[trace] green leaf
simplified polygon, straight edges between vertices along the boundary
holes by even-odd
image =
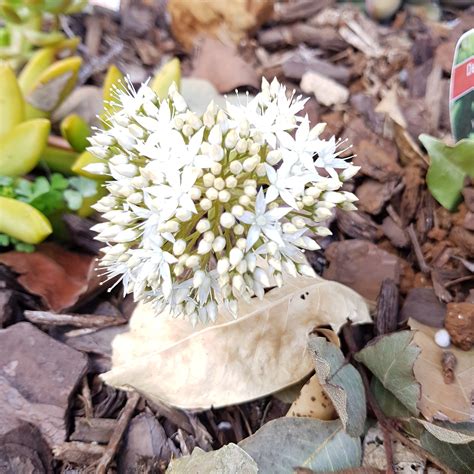
[[[51,180],[50,180],[52,188],[59,191],[65,190],[69,185],[69,181],[62,174],[58,173],[53,173],[51,176]]]
[[[465,176],[474,177],[474,140],[470,139],[464,139],[452,146],[447,145],[441,141],[425,134],[421,134],[419,138],[427,150],[431,160],[431,162],[426,178],[428,187],[431,193],[440,204],[449,210],[455,210],[461,199],[461,194],[464,184]]]
[[[69,209],[73,210],[77,210],[81,207],[83,200],[80,192],[79,192],[75,190],[69,189],[63,192],[65,193],[63,194],[69,208]]]
[[[35,247],[34,245],[22,242],[19,242],[14,245],[15,250],[19,252],[30,253],[34,252],[35,251]]]
[[[308,346],[312,354],[318,379],[323,389],[331,400],[340,418],[347,433],[352,436],[360,436],[364,430],[366,415],[366,404],[364,387],[360,374],[351,364],[347,363],[341,350],[335,345],[331,343],[325,338],[310,335]]]
[[[431,435],[435,436],[440,441],[452,444],[465,444],[474,442],[474,425],[471,423],[460,423],[456,424],[447,422],[440,422],[435,424],[419,418],[419,421]]]
[[[18,179],[16,183],[15,190],[15,194],[16,192],[17,196],[25,198],[24,201],[28,202],[32,196],[33,192],[33,184],[29,180],[23,179]]]
[[[10,244],[10,238],[8,235],[1,233],[0,234],[0,246],[5,247],[9,246]]]
[[[13,178],[8,176],[0,176],[0,186],[11,186],[13,183]]]
[[[235,444],[231,443],[215,451],[206,452],[198,447],[195,448],[190,456],[185,456],[171,461],[166,473],[171,474],[206,473],[232,474],[236,473],[247,474],[256,474],[258,470],[257,464],[245,451]]]
[[[82,197],[90,197],[96,194],[97,190],[97,182],[94,180],[86,178],[81,176],[76,176],[78,177],[73,177],[69,179],[70,185],[80,193]]]
[[[414,377],[413,368],[414,363],[420,352],[418,347],[409,345],[415,334],[410,331],[403,331],[377,338],[355,355],[356,360],[360,361],[369,368],[374,375],[378,378],[385,388],[391,392],[395,397],[415,415],[419,413],[417,403],[421,395],[421,390],[420,385]]]
[[[437,458],[444,462],[448,466],[452,468],[457,474],[471,474],[474,470],[474,465],[473,461],[474,457],[474,442],[467,444],[451,444],[441,441],[427,431],[425,431],[421,436],[420,440],[423,447]]]
[[[327,471],[332,472],[361,466],[361,444],[359,438],[352,438],[346,433],[340,420],[326,421],[304,418],[282,417],[267,423],[254,434],[240,442],[239,446],[247,452],[257,463],[260,474],[285,474],[293,472],[296,467],[302,467],[319,471]]]

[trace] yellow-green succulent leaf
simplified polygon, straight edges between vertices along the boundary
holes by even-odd
[[[18,82],[24,94],[28,94],[35,86],[38,81],[40,76],[55,60],[55,49],[51,47],[47,48],[43,48],[34,53],[33,55],[22,70],[18,77]]]
[[[25,37],[31,45],[39,47],[53,46],[65,39],[65,35],[63,33],[56,31],[49,32],[35,31],[25,29],[24,34]]]
[[[51,224],[45,215],[30,205],[12,198],[0,197],[0,233],[3,233],[20,241],[30,244],[38,244],[53,232]]]
[[[36,166],[46,145],[50,129],[50,122],[46,119],[33,119],[19,124],[6,135],[0,138],[0,175],[9,176],[20,176],[28,173]]]
[[[76,84],[78,73],[82,63],[82,59],[76,56],[55,62],[42,73],[34,87],[25,95],[26,105],[26,117],[49,116],[53,110],[57,108],[60,104],[69,94]]]
[[[72,166],[72,171],[77,174],[97,181],[103,181],[104,177],[100,175],[92,174],[83,169],[88,165],[98,163],[105,163],[104,159],[99,158],[87,151],[85,151],[79,156]]]
[[[74,150],[78,152],[83,152],[89,145],[88,138],[91,134],[91,130],[87,122],[83,118],[76,114],[70,114],[63,119],[60,125],[61,134],[69,143]]]
[[[181,80],[181,71],[180,62],[178,58],[174,58],[167,63],[156,73],[151,82],[150,86],[156,93],[160,99],[167,98],[169,88],[174,82],[179,91]]]
[[[106,126],[107,120],[110,114],[114,112],[114,106],[110,102],[114,100],[113,92],[114,88],[125,88],[125,80],[124,76],[120,70],[113,64],[109,66],[106,76],[104,80],[103,89],[103,108],[104,110],[100,117],[104,123],[104,126]]]
[[[24,99],[13,70],[7,64],[0,64],[0,137],[10,132],[13,128],[24,120],[25,108]]]
[[[72,167],[78,157],[78,153],[72,150],[67,150],[63,148],[56,147],[48,145],[45,148],[41,156],[41,163],[45,165],[50,171],[54,172],[58,172],[65,175],[71,175],[74,173]]]
[[[17,24],[21,24],[23,23],[23,19],[18,15],[14,8],[6,4],[0,4],[0,16],[4,17],[6,21],[12,23]]]

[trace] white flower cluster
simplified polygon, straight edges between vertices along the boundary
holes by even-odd
[[[101,262],[110,277],[121,276],[126,292],[133,292],[135,299],[155,302],[158,312],[167,306],[173,315],[189,317],[192,322],[215,320],[218,303],[224,303],[236,315],[238,298],[262,297],[271,281],[281,286],[283,273],[315,275],[305,258],[304,251],[319,248],[311,236],[324,236],[332,233],[324,224],[335,205],[347,210],[355,210],[356,195],[340,190],[343,183],[359,170],[347,160],[339,158],[338,141],[318,139],[325,126],[321,123],[311,129],[308,118],[295,115],[302,110],[305,102],[302,98],[287,95],[286,89],[275,80],[270,84],[264,79],[261,92],[245,104],[233,105],[228,102],[224,110],[211,103],[202,117],[191,111],[173,85],[167,99],[161,102],[146,84],[138,90],[117,91],[117,113],[110,117],[107,130],[98,132],[91,140],[90,152],[105,160],[102,164],[89,165],[88,171],[112,177],[105,185],[109,193],[94,206],[106,221],[95,226],[98,241],[107,242]]]

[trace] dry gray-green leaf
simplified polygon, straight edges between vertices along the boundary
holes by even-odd
[[[474,442],[467,444],[451,444],[441,441],[427,431],[425,431],[421,436],[420,440],[423,447],[454,470],[458,474],[472,474],[474,471]]]
[[[240,403],[264,396],[292,385],[305,378],[314,368],[307,346],[308,335],[315,326],[330,325],[336,332],[349,319],[358,324],[371,320],[364,300],[352,290],[337,283],[309,277],[287,278],[283,286],[269,291],[261,301],[256,299],[240,303],[238,319],[234,319],[222,310],[215,324],[194,329],[188,321],[168,317],[164,314],[156,315],[148,305],[138,305],[131,319],[130,332],[117,336],[113,342],[113,369],[102,376],[106,382],[116,387],[137,390],[149,399],[187,409],[205,409]]]
[[[309,341],[308,346],[312,354],[315,365],[316,373],[323,389],[331,400],[340,418],[347,433],[352,436],[359,436],[363,433],[366,416],[366,404],[364,387],[360,374],[351,364],[347,363],[343,354],[339,348],[322,337],[311,335]]]
[[[361,466],[361,444],[359,438],[352,438],[345,432],[342,424],[339,420],[329,421],[323,421],[306,418],[291,418],[285,417],[268,422],[253,435],[238,444],[254,459],[258,466],[259,474],[289,474],[296,466],[311,469],[315,471],[335,471]]]
[[[375,377],[371,380],[371,390],[374,395],[377,402],[379,406],[382,410],[386,416],[396,418],[411,418],[411,413],[389,390],[385,389],[381,382]]]
[[[235,444],[231,443],[215,451],[206,452],[198,447],[195,448],[190,456],[186,456],[173,460],[166,471],[167,474],[233,474],[237,473],[242,474],[256,474],[258,471],[257,464],[245,451]]]
[[[61,95],[68,82],[73,75],[73,71],[67,71],[62,74],[49,81],[44,84],[41,84],[30,92],[27,97],[27,102],[33,106],[45,112],[50,112],[57,106],[61,99]]]
[[[356,354],[355,358],[368,367],[375,376],[380,380],[384,387],[388,390],[405,406],[410,410],[410,412],[417,415],[419,412],[417,404],[420,398],[421,392],[420,386],[414,377],[413,368],[415,362],[421,350],[418,347],[410,345],[415,333],[408,331],[402,331],[396,333],[380,337],[376,339]]]
[[[446,443],[455,444],[465,444],[474,442],[474,425],[471,423],[461,423],[457,424],[447,423],[434,424],[425,420],[419,419],[419,421],[426,429],[429,432],[439,440]]]

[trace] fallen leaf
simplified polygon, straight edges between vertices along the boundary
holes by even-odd
[[[255,69],[238,54],[237,48],[233,45],[228,45],[212,38],[207,37],[201,42],[197,56],[193,62],[194,67],[191,76],[207,80],[215,86],[217,90],[221,93],[233,91],[240,86],[251,86],[256,89],[260,89],[260,78]]]
[[[72,306],[78,301],[79,297],[97,286],[98,278],[94,270],[95,258],[89,255],[70,252],[55,244],[47,243],[39,246],[34,253],[7,252],[0,255],[0,263],[5,264],[15,272],[19,274],[18,281],[22,286],[32,294],[40,296],[46,307],[52,311],[59,312]]]
[[[197,38],[204,34],[213,36],[237,43],[246,37],[247,33],[257,28],[270,17],[273,10],[273,0],[234,0],[230,2],[223,2],[219,0],[207,0],[203,2],[176,0],[170,0],[167,5],[171,18],[171,29],[174,36],[187,50],[191,50]]]
[[[431,423],[425,420],[419,419],[418,421],[424,426],[427,431],[441,441],[452,444],[466,444],[474,441],[474,428],[472,423],[449,424],[441,425]]]
[[[240,403],[267,395],[292,385],[305,378],[313,369],[313,364],[306,346],[309,332],[316,326],[329,325],[337,332],[348,318],[357,324],[371,321],[368,309],[362,298],[350,289],[336,283],[309,277],[288,278],[282,287],[269,290],[263,299],[240,303],[239,318],[233,319],[223,308],[215,325],[194,330],[188,321],[174,319],[163,314],[156,318],[150,306],[142,304],[137,307],[130,321],[130,332],[116,337],[113,343],[113,369],[102,376],[106,382],[116,387],[138,390],[150,399],[187,409],[204,409]]]
[[[472,421],[471,397],[474,392],[474,351],[464,351],[452,346],[448,349],[456,356],[457,363],[454,373],[455,377],[452,384],[444,384],[441,361],[444,349],[434,343],[434,335],[437,329],[426,326],[411,318],[408,323],[411,329],[416,331],[413,342],[421,348],[421,353],[415,363],[414,368],[415,377],[421,385],[421,399],[419,403],[419,407],[422,414],[427,420],[432,421],[433,419],[446,420],[453,422],[465,422]]]
[[[401,419],[402,418],[411,418],[411,413],[389,390],[385,389],[381,382],[375,377],[371,380],[371,390],[379,406],[382,410],[385,415],[389,417]]]
[[[345,358],[341,350],[336,346],[328,341],[324,338],[311,335],[308,345],[313,357],[315,363],[316,373],[323,389],[329,397],[337,411],[346,432],[353,437],[359,436],[363,433],[366,416],[366,406],[364,386],[359,372],[350,364],[346,362]]]
[[[350,468],[359,467],[361,463],[361,446],[359,438],[352,438],[345,432],[342,424],[339,420],[329,421],[323,421],[304,418],[288,418],[284,417],[268,422],[253,435],[245,439],[239,444],[256,462],[260,473],[265,474],[287,474],[297,467],[308,468],[319,472],[334,471]]]
[[[301,389],[299,394],[292,404],[286,416],[293,417],[307,417],[322,420],[331,420],[337,418],[337,413],[333,404],[325,392],[318,379],[318,376],[315,374],[305,383]]]
[[[383,385],[388,390],[405,406],[414,414],[419,414],[417,403],[420,398],[420,385],[415,378],[413,371],[413,366],[420,352],[420,348],[410,345],[414,337],[414,333],[410,331],[403,331],[379,337],[370,342],[367,346],[355,355],[355,359],[367,366]]]
[[[455,146],[450,146],[435,138],[425,134],[421,134],[419,138],[427,150],[431,160],[431,163],[427,173],[426,180],[429,189],[434,198],[444,207],[449,210],[455,210],[461,199],[461,195],[464,185],[464,180],[466,176],[474,178],[474,161],[472,158],[474,155],[474,140],[470,139],[465,139],[458,141]]]
[[[450,444],[441,441],[427,431],[425,431],[421,436],[420,440],[423,447],[428,451],[444,462],[448,466],[452,468],[456,474],[472,474],[473,470],[474,448],[474,442],[467,444]]]
[[[250,455],[236,444],[230,443],[215,451],[206,452],[197,446],[190,455],[179,458],[172,461],[166,471],[167,474],[186,474],[190,473],[229,474],[239,473],[244,474],[255,474],[259,471],[257,465]]]

